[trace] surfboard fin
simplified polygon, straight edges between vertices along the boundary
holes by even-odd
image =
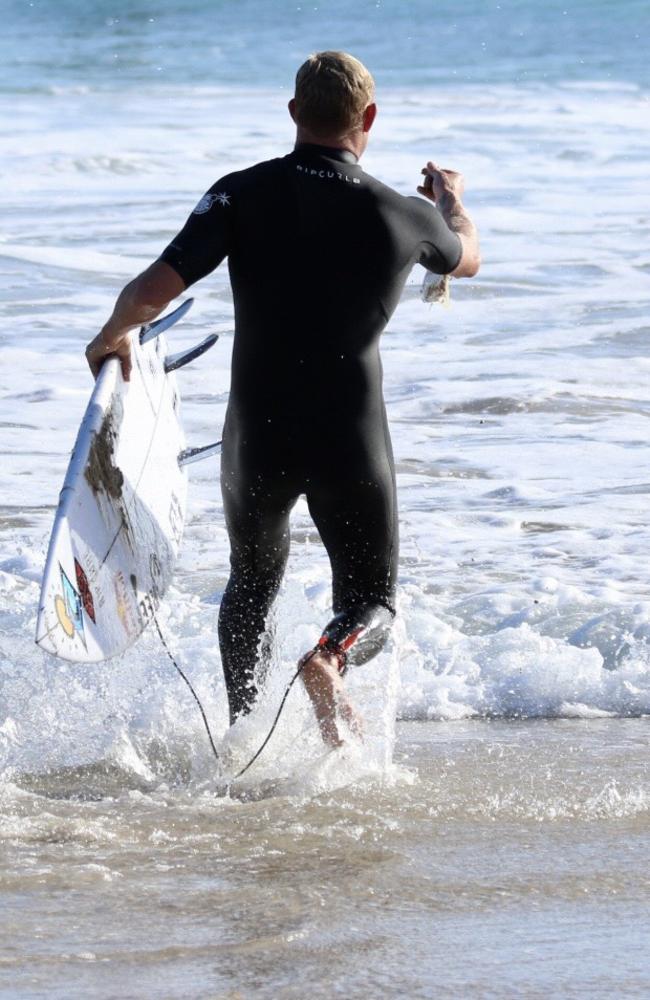
[[[211,334],[200,343],[189,349],[166,357],[164,367],[166,373],[176,370],[191,362],[203,354],[217,342],[218,338],[218,334]]]
[[[180,467],[197,462],[215,455],[220,452],[222,443],[223,442],[219,441],[206,446],[185,449],[178,455],[178,462]]]
[[[139,341],[142,346],[172,326],[184,316],[192,306],[194,299],[190,297],[169,314],[141,328],[139,336]]]

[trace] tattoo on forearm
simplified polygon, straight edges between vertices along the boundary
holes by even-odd
[[[447,198],[443,197],[439,202],[438,206],[442,214],[450,229],[455,232],[467,236],[472,236],[475,231],[475,227],[465,212],[461,202],[456,198]]]

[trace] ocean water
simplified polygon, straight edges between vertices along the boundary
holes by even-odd
[[[0,997],[292,998],[313,997],[644,997],[650,994],[650,963],[647,958],[650,664],[648,420],[650,261],[648,3],[624,2],[385,2],[93,2],[80,11],[67,0],[8,1],[0,44],[0,452]],[[422,164],[431,157],[466,174],[466,204],[480,228],[484,264],[476,279],[453,282],[451,309],[423,305],[417,268],[383,339],[385,390],[397,463],[402,545],[398,623],[390,647],[374,662],[349,674],[350,693],[366,718],[366,743],[325,755],[303,694],[296,685],[271,744],[247,777],[229,787],[228,778],[264,739],[292,669],[330,614],[326,557],[302,504],[295,511],[291,562],[276,612],[277,654],[259,709],[228,733],[215,623],[229,563],[215,460],[192,467],[188,524],[175,583],[159,615],[166,638],[203,700],[224,760],[215,766],[196,708],[152,633],[120,660],[89,669],[54,661],[32,645],[40,578],[60,485],[91,386],[82,353],[124,283],[159,254],[205,189],[223,173],[288,151],[294,139],[286,108],[295,70],[309,50],[346,47],[366,61],[376,76],[380,111],[363,166],[406,194],[414,191]],[[218,437],[228,396],[233,307],[224,267],[194,287],[195,307],[172,337],[179,351],[214,330],[222,336],[212,352],[179,375],[186,435],[192,445]]]

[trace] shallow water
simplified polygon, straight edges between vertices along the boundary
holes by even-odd
[[[647,725],[642,720],[546,721],[533,722],[402,723],[390,775],[321,794],[272,796],[250,801],[216,795],[209,780],[203,786],[129,790],[129,769],[111,773],[98,764],[85,775],[22,777],[2,786],[3,906],[0,922],[3,943],[2,996],[293,997],[315,996],[642,997],[650,990],[647,947],[649,777]]]

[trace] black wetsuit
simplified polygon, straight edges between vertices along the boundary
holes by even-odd
[[[231,390],[223,436],[221,476],[225,514],[231,545],[231,575],[220,609],[219,636],[232,719],[249,708],[255,696],[254,668],[261,655],[268,613],[279,587],[289,551],[289,512],[302,493],[332,562],[334,619],[325,633],[339,648],[359,636],[350,659],[361,663],[381,649],[393,616],[398,545],[394,466],[383,398],[379,337],[396,306],[412,266],[418,262],[440,275],[455,270],[461,255],[461,243],[429,201],[402,196],[365,173],[351,152],[301,144],[290,154],[223,177],[209,190],[162,257],[190,285],[214,269],[227,255],[236,311]]]

